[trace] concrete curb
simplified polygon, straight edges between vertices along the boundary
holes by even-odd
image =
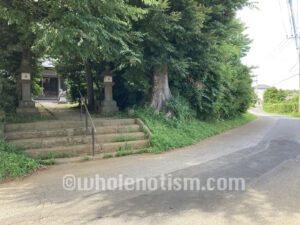
[[[135,119],[137,124],[140,125],[141,128],[146,130],[148,132],[149,136],[148,140],[149,139],[153,136],[153,135],[149,128],[146,126],[140,118],[137,118]]]

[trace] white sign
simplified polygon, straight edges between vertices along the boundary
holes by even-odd
[[[31,77],[30,73],[21,73],[21,79],[24,80],[30,80],[31,78]]]
[[[112,82],[112,76],[105,76],[104,78],[104,82]]]

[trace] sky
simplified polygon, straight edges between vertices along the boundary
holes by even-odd
[[[258,68],[253,71],[253,75],[257,75],[257,84],[265,84],[283,89],[299,89],[299,73],[298,56],[296,48],[295,40],[291,38],[292,33],[290,24],[287,4],[287,0],[258,0],[257,7],[260,9],[254,9],[246,8],[238,12],[238,16],[248,29],[244,32],[252,39],[251,49],[248,55],[243,60],[244,63],[250,66],[255,66]],[[295,0],[293,0],[295,10],[294,10],[297,22],[298,13],[297,10],[298,1],[300,7],[300,0]],[[285,80],[292,76],[289,80]]]

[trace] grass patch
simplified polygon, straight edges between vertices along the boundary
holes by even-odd
[[[132,141],[137,140],[140,138],[133,136],[119,136],[115,138],[110,142],[121,142]]]
[[[50,115],[46,115],[38,114],[34,115],[20,114],[10,114],[6,115],[5,119],[7,123],[25,123],[41,121],[50,120],[56,120],[56,118]]]
[[[79,107],[79,103],[78,102],[72,103],[73,102],[70,102],[66,103],[60,103],[58,104],[66,108],[78,108]]]
[[[54,158],[54,159],[59,158],[68,158],[73,156],[72,154],[68,153],[61,153],[59,154],[50,152],[50,153],[47,154],[40,157],[39,159],[42,160],[46,160]]]
[[[111,158],[114,156],[113,154],[109,153],[105,153],[103,157],[104,159]]]
[[[37,160],[39,164],[44,165],[52,165],[56,164],[56,158],[51,158],[47,160]]]
[[[84,156],[83,155],[82,160],[87,161],[91,160],[90,159],[90,156]]]
[[[127,144],[125,144],[125,145],[120,147],[118,151],[118,152],[125,151],[129,151],[133,150],[132,146]]]
[[[230,129],[235,128],[242,125],[254,120],[256,116],[250,113],[246,113],[235,118],[235,119],[223,121],[218,120],[214,121],[202,121],[192,118],[188,120],[182,121],[170,121],[173,119],[167,119],[164,113],[157,114],[152,110],[147,110],[140,108],[135,110],[135,116],[141,118],[151,131],[153,135],[150,140],[149,144],[150,152],[157,153],[163,152],[168,150],[193,144],[201,141],[209,137]]]
[[[137,150],[133,150],[130,146],[128,147],[120,148],[120,150],[114,155],[117,157],[125,156],[135,154],[148,153],[150,152],[148,148],[139,149]]]
[[[132,150],[125,150],[123,151],[118,151],[115,156],[118,157],[129,155],[136,153]]]
[[[0,124],[0,179],[7,177],[12,177],[10,178],[22,176],[34,170],[38,167],[38,163],[35,159],[30,158],[24,153],[24,149],[20,148],[8,143],[3,140],[2,128],[2,124]]]

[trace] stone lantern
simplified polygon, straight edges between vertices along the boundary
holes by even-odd
[[[102,76],[104,82],[103,82],[105,90],[105,96],[104,101],[101,102],[100,108],[100,112],[103,113],[117,112],[118,110],[117,104],[116,101],[113,100],[113,95],[112,90],[113,84],[114,86],[113,78],[115,75],[114,73],[110,71],[110,66],[108,65],[106,66],[105,67],[105,71],[101,74],[101,78]]]
[[[18,71],[20,73],[21,91],[21,98],[19,102],[19,105],[17,109],[17,113],[28,114],[38,113],[38,111],[36,107],[35,108],[35,103],[32,99],[31,85],[32,81],[32,71],[30,59],[31,59],[31,55],[29,51],[24,51],[22,57],[21,65]]]

